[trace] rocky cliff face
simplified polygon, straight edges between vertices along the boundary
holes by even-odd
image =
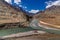
[[[0,0],[0,24],[6,24],[6,23],[10,25],[9,23],[16,23],[21,24],[19,25],[27,26],[28,22],[27,23],[27,18],[25,14],[26,13],[24,13],[20,10],[16,8],[15,8],[9,4],[7,4],[4,0]],[[12,25],[13,24],[11,24],[11,25]]]
[[[53,6],[49,8],[44,11],[39,11],[41,12],[36,15],[34,15],[34,17],[37,16],[35,17],[42,16],[44,15],[45,17],[45,14],[53,16],[52,15],[52,14],[55,15],[53,14],[57,15],[60,14],[60,6]]]
[[[41,13],[34,16],[34,17],[39,19],[41,21],[51,24],[60,26],[60,6],[53,6],[49,8],[44,11],[40,12]]]

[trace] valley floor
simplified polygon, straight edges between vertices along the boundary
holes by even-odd
[[[11,38],[5,40],[60,40],[60,35],[50,34],[43,34],[45,35],[37,34],[39,35],[34,35],[25,37],[17,38]]]

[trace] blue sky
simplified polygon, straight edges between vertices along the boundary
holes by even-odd
[[[56,6],[60,6],[60,0],[4,0],[7,1],[9,3],[14,5],[15,4],[16,4],[24,10],[30,13],[36,14],[38,12],[46,9],[47,8],[48,8],[54,5]]]

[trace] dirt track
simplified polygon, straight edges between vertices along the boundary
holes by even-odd
[[[8,40],[56,40],[60,39],[60,35],[50,34],[45,34],[43,35],[35,35],[24,37],[19,38],[15,38],[5,39]]]

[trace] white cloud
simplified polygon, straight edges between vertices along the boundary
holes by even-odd
[[[25,6],[23,6],[21,7],[26,9],[28,7]]]
[[[25,8],[27,8],[26,5]]]
[[[19,7],[22,7],[22,5],[19,5]]]
[[[19,4],[20,1],[21,3],[21,0],[14,0],[14,3]]]
[[[34,14],[40,11],[38,10],[32,10],[28,12],[30,13],[34,13]]]
[[[14,0],[14,3],[19,4],[20,1],[21,3],[21,0]],[[11,3],[12,0],[5,0],[6,2]]]
[[[47,4],[46,8],[48,8],[54,5],[56,6],[60,6],[60,0],[56,0],[58,1],[51,2],[53,1],[45,2]]]

